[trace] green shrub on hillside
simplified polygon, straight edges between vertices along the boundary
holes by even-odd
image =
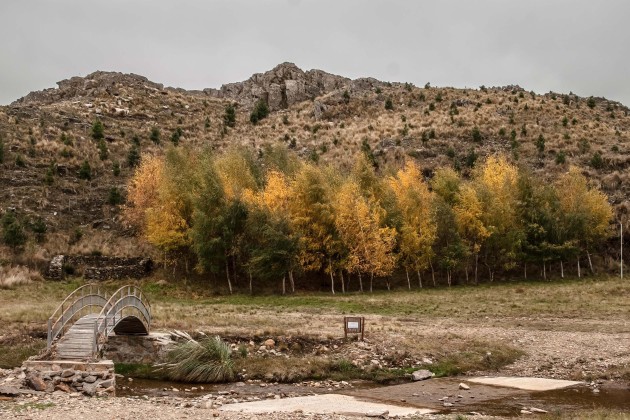
[[[225,108],[225,110],[223,118],[224,126],[231,127],[235,127],[236,123],[236,112],[235,108],[233,104],[228,104]]]
[[[36,236],[38,242],[43,242],[45,235],[47,231],[47,226],[43,218],[39,217],[37,217],[33,223],[32,221],[30,228],[32,231]]]
[[[544,152],[545,148],[545,139],[543,135],[541,134],[536,141],[535,145],[536,145],[537,150],[541,153]]]
[[[13,211],[7,211],[2,218],[2,238],[4,243],[14,249],[25,244],[27,238],[22,225],[16,217]]]
[[[267,103],[261,99],[256,104],[250,115],[250,123],[255,124],[269,115],[269,109]]]
[[[92,179],[92,172],[91,167],[88,161],[84,160],[79,170],[79,171],[78,175],[79,179],[90,180]]]
[[[104,138],[104,127],[102,123],[99,119],[96,119],[93,124],[92,127],[92,137],[96,140],[100,140]]]
[[[128,166],[132,168],[137,166],[140,162],[140,154],[138,149],[135,145],[133,146],[132,146],[128,153],[127,158],[127,162]]]
[[[123,197],[121,191],[116,187],[112,187],[109,191],[107,200],[108,204],[113,205],[119,205],[123,203]]]
[[[478,127],[474,127],[471,133],[472,140],[477,143],[481,143],[483,138],[482,137],[481,133]]]
[[[601,154],[598,150],[596,153],[594,153],[590,161],[591,166],[595,169],[602,169],[604,166],[604,162]]]
[[[179,127],[172,133],[171,138],[171,142],[176,146],[178,145],[181,137],[183,133],[182,129]]]
[[[16,157],[15,161],[15,165],[22,168],[26,166],[26,163],[23,158],[22,155],[18,154]]]
[[[120,174],[120,164],[116,161],[112,163],[112,171],[114,176],[118,177]]]
[[[160,142],[160,131],[158,127],[154,127],[151,129],[150,136],[150,140],[155,144],[159,144]]]
[[[100,139],[98,145],[99,152],[99,156],[100,160],[105,160],[108,158],[109,152],[106,143],[104,139]]]
[[[566,155],[564,151],[561,151],[557,153],[555,159],[556,164],[564,164],[566,161]]]

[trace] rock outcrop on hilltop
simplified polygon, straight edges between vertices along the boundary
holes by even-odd
[[[96,71],[84,77],[75,77],[57,82],[58,88],[51,88],[40,91],[35,91],[13,102],[10,106],[37,104],[39,105],[50,104],[59,101],[78,98],[91,98],[100,97],[104,95],[119,96],[121,87],[143,91],[160,91],[165,88],[162,84],[151,82],[145,77],[134,74],[128,74],[117,72]]]
[[[220,89],[204,89],[205,93],[214,97],[234,100],[246,108],[251,108],[258,100],[264,100],[268,105],[271,111],[287,108],[302,101],[315,99],[317,97],[338,89],[349,83],[350,79],[332,74],[319,70],[309,70],[305,72],[292,63],[282,63],[269,71],[255,74],[246,81],[226,84],[222,85]]]

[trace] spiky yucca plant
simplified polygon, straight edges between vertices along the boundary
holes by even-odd
[[[196,341],[191,339],[179,345],[169,353],[168,357],[171,362],[164,367],[170,380],[189,382],[211,383],[214,382],[226,382],[234,379],[234,364],[231,357],[231,351],[229,345],[223,341],[217,336]]]

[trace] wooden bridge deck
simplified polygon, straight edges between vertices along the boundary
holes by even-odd
[[[103,342],[112,331],[117,334],[128,335],[145,335],[149,333],[151,318],[151,307],[146,297],[138,287],[131,285],[122,286],[107,299],[107,295],[101,291],[99,286],[94,284],[86,284],[73,291],[58,307],[48,321],[48,350],[53,350],[58,360],[86,360],[97,356],[102,350]],[[81,314],[86,308],[91,311],[97,311],[101,312],[82,316],[64,333],[67,324]],[[104,339],[96,343],[95,334]],[[97,323],[100,316],[102,321]]]
[[[58,359],[74,360],[84,360],[92,357],[94,338],[94,324],[99,314],[89,314],[81,318],[74,324],[70,328],[59,340],[56,346],[57,356]]]

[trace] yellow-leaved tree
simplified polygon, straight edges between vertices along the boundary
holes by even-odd
[[[296,241],[295,234],[291,221],[289,210],[292,190],[291,185],[291,180],[281,171],[274,169],[267,172],[265,186],[257,192],[246,194],[244,198],[249,206],[267,214],[267,220],[271,225],[284,226],[289,232],[285,232],[288,238],[291,242]],[[296,263],[295,256],[291,254],[286,256],[287,259],[286,264],[288,268],[287,272],[292,292],[295,292],[295,284],[293,274]],[[283,274],[282,283],[282,290],[284,295],[286,289],[286,278]]]
[[[561,216],[561,223],[564,231],[569,232],[569,238],[577,243],[586,251],[591,272],[594,272],[589,250],[607,238],[610,233],[610,222],[613,212],[605,194],[595,188],[590,188],[587,181],[578,168],[572,166],[556,183],[557,194],[560,202]],[[578,277],[581,276],[579,257],[577,258]]]
[[[484,163],[475,169],[472,185],[482,205],[482,212],[481,223],[489,233],[482,246],[484,253],[484,262],[489,271],[490,281],[493,281],[496,268],[501,267],[508,269],[515,265],[522,241],[522,231],[517,213],[518,195],[518,172],[515,166],[509,163],[503,155],[493,155],[488,157]]]
[[[482,204],[474,188],[470,185],[465,185],[460,188],[459,196],[454,209],[455,218],[460,235],[462,238],[474,260],[474,279],[476,285],[478,282],[478,257],[484,242],[490,233],[483,223],[483,209]],[[468,265],[466,265],[466,279],[468,283]]]
[[[304,164],[296,175],[291,186],[291,197],[289,208],[292,227],[299,239],[298,260],[303,271],[317,272],[323,269],[329,274],[331,281],[331,292],[335,294],[335,282],[334,275],[340,258],[343,253],[343,245],[336,230],[335,225],[332,190],[336,173],[329,168],[324,168],[310,164]],[[345,292],[345,286],[342,278],[341,284],[342,292]]]
[[[189,237],[190,221],[192,214],[192,206],[190,192],[192,188],[193,176],[192,172],[183,169],[192,167],[191,162],[194,158],[190,154],[174,149],[170,149],[164,158],[153,157],[149,156],[144,158],[142,163],[132,178],[129,189],[129,205],[126,210],[127,218],[141,229],[148,242],[160,250],[163,254],[165,267],[170,260],[177,262],[176,253],[185,254],[191,242]],[[188,258],[184,254],[184,259],[188,270]]]
[[[232,148],[227,151],[215,159],[215,167],[223,188],[226,200],[240,200],[246,191],[255,192],[258,188],[257,180],[252,170],[254,163],[249,151],[245,149]]]
[[[433,254],[432,246],[436,238],[437,228],[432,216],[432,195],[423,179],[420,171],[414,162],[408,161],[403,169],[399,170],[395,177],[389,177],[389,184],[394,194],[401,220],[399,245],[402,263],[405,267],[408,286],[411,290],[409,270],[414,270],[418,274],[419,287],[422,287],[421,271],[428,268]]]
[[[169,197],[168,192],[164,192],[158,205],[147,209],[146,216],[146,237],[149,243],[161,250],[164,254],[164,258],[165,266],[168,259],[168,255],[186,248],[190,245],[189,231],[190,227],[188,223],[181,215],[181,203],[174,197]]]
[[[225,261],[226,265],[225,269],[229,284],[231,284],[229,273],[229,260],[232,264],[232,271],[235,285],[238,285],[238,277],[237,260],[241,260],[244,256],[242,251],[246,248],[243,244],[247,214],[247,203],[252,203],[259,189],[259,167],[256,163],[252,151],[243,147],[232,147],[213,160],[214,166],[222,187],[225,206],[222,224],[228,228],[223,230],[223,238],[225,242],[226,254]],[[250,292],[252,289],[252,280],[250,272]]]
[[[159,188],[163,181],[164,165],[164,159],[153,156],[144,156],[140,165],[130,180],[127,193],[127,203],[124,210],[124,215],[126,220],[135,227],[139,229],[144,233],[146,230],[146,210],[153,207],[157,204],[159,197]]]
[[[395,268],[396,256],[393,251],[395,243],[396,232],[394,228],[385,227],[381,224],[386,213],[376,200],[372,198],[365,198],[361,193],[359,185],[354,180],[348,180],[340,187],[335,204],[335,225],[345,246],[348,250],[348,255],[345,261],[346,270],[351,273],[358,273],[361,291],[363,291],[362,274],[370,274],[370,290],[372,292],[373,276],[389,276]]]
[[[288,180],[286,175],[279,171],[275,170],[272,170],[267,173],[265,187],[256,194],[254,195],[255,199],[255,204],[266,209],[271,212],[277,215],[287,215],[291,195],[290,180]]]

